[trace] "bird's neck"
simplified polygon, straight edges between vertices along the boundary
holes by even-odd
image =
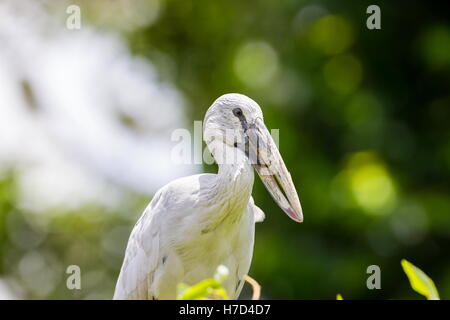
[[[253,169],[247,156],[240,150],[236,149],[232,149],[236,156],[234,161],[219,164],[218,177],[218,183],[217,187],[219,191],[226,192],[231,198],[236,198],[241,195],[247,198],[245,200],[247,203],[250,198],[254,180],[254,174]]]
[[[226,144],[221,144],[221,151],[214,152],[214,156],[219,166],[218,174],[213,194],[213,201],[220,206],[223,217],[230,216],[237,218],[245,212],[250,199],[254,180],[254,172],[249,160],[245,153],[239,149],[231,147]]]

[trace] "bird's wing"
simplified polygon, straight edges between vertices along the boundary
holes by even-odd
[[[198,201],[200,186],[212,185],[215,175],[210,174],[202,174],[182,178],[175,180],[161,188],[156,194],[134,227],[129,239],[124,260],[115,290],[114,299],[149,299],[168,298],[171,291],[174,295],[176,290],[167,289],[173,285],[166,283],[180,280],[173,275],[178,273],[180,265],[175,262],[178,257],[170,252],[173,241],[182,243],[183,235],[189,237],[189,232],[184,232],[182,227],[187,224],[185,219],[189,219],[195,205]],[[165,274],[171,274],[171,278],[165,281],[165,288],[159,287],[162,267],[169,254],[172,261],[170,269],[165,268]],[[173,230],[180,231],[174,234]]]
[[[236,253],[240,256],[236,260],[240,262],[237,268],[237,283],[235,287],[235,292],[229,291],[231,299],[237,299],[242,291],[245,281],[244,276],[248,274],[250,267],[253,254],[254,232],[254,224],[257,222],[261,222],[264,220],[265,216],[264,212],[257,206],[255,205],[253,197],[250,197],[249,202],[247,208],[247,213],[254,216],[249,222],[253,226],[244,229],[246,234],[249,238],[243,242]]]
[[[254,221],[257,222],[263,222],[265,218],[265,215],[263,211],[259,207],[255,205],[253,198],[254,197],[250,197],[249,203],[249,207],[252,211],[254,216]]]
[[[152,200],[133,229],[128,242],[124,260],[116,286],[114,295],[114,299],[157,299],[152,295],[151,286],[159,262],[160,240],[160,236],[157,223],[152,223],[158,204],[161,200],[161,192],[158,192]]]

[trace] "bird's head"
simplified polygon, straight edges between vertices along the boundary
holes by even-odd
[[[220,165],[216,149],[221,146],[225,146],[224,150],[239,150],[243,152],[257,172],[268,191],[277,203],[290,218],[298,222],[303,222],[303,215],[299,199],[291,177],[277,148],[268,130],[265,126],[261,109],[255,101],[244,95],[232,93],[223,95],[216,100],[207,111],[204,122],[204,140]],[[229,157],[221,152],[221,161],[233,161],[233,156]]]

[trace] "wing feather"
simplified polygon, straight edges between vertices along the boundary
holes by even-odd
[[[157,193],[134,227],[129,239],[124,260],[116,286],[114,295],[114,299],[157,299],[151,289],[151,285],[159,262],[160,236],[157,224],[152,222],[158,202],[162,197]]]

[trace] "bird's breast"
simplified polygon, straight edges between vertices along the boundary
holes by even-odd
[[[248,270],[253,252],[254,230],[254,222],[252,217],[248,214],[243,214],[241,218],[233,223],[228,223],[225,221],[207,232],[203,229],[197,236],[192,235],[191,241],[187,242],[176,251],[183,262],[185,273],[184,279],[186,283],[194,284],[208,277],[213,277],[216,270],[219,265],[224,265],[230,270],[230,277],[229,282],[235,284],[239,277],[238,270],[243,269],[245,274]]]

